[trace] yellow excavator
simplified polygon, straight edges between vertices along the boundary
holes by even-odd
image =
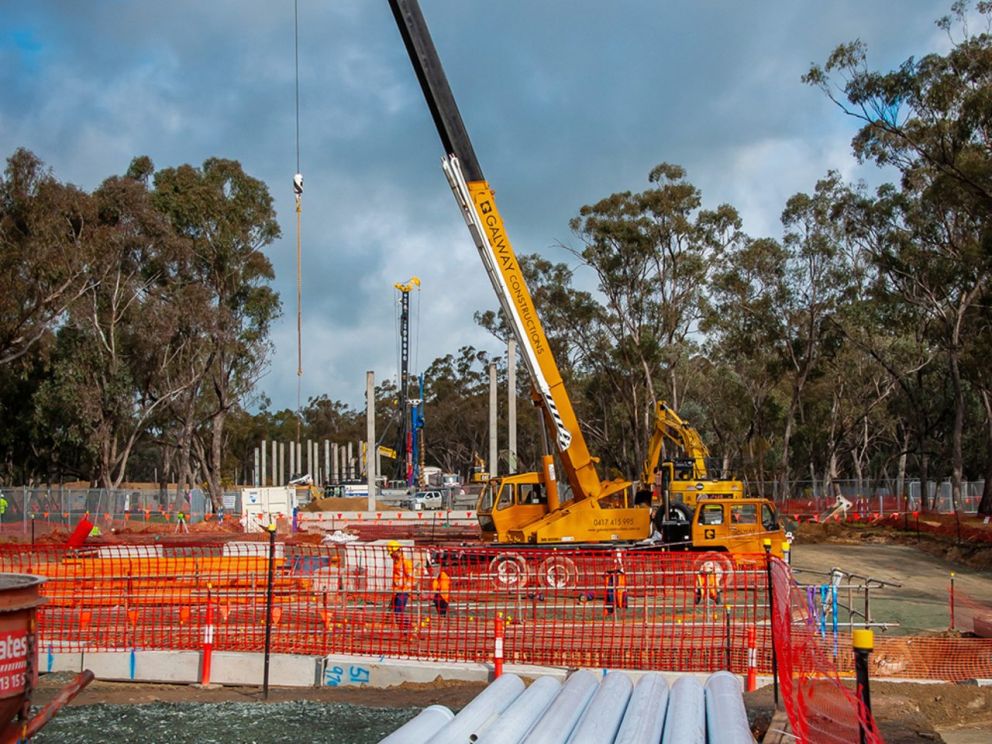
[[[707,462],[710,453],[697,430],[681,417],[663,400],[656,405],[654,427],[641,474],[641,489],[638,493],[638,500],[658,500],[667,490],[672,518],[681,517],[688,521],[691,517],[698,500],[719,498],[739,499],[745,496],[743,483],[736,479],[719,479],[710,477]],[[678,447],[684,455],[680,458],[672,458],[659,462],[665,440]]]
[[[473,451],[473,463],[470,470],[470,475],[469,482],[473,484],[478,484],[487,482],[490,478],[490,474],[486,467],[486,461],[477,453]]]
[[[780,554],[782,532],[773,504],[757,499],[751,506],[756,518],[752,528],[730,532],[730,511],[721,524],[702,525],[699,513],[690,526],[683,520],[675,531],[669,530],[667,505],[636,505],[633,482],[621,479],[601,480],[596,467],[598,459],[589,452],[519,263],[508,238],[491,188],[484,177],[417,0],[388,0],[444,148],[442,168],[499,301],[503,314],[517,341],[532,384],[532,398],[541,411],[546,440],[552,440],[565,480],[560,483],[553,454],[544,455],[539,471],[491,478],[483,489],[477,509],[483,537],[501,543],[541,545],[629,543],[649,539],[657,528],[666,542],[694,549],[761,552],[762,537],[771,537],[775,551]],[[653,512],[662,516],[653,521]]]

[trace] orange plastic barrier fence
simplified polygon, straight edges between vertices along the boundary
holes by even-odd
[[[764,554],[732,557],[718,553],[667,553],[644,550],[572,550],[414,547],[406,544],[391,558],[386,545],[357,543],[317,546],[277,544],[271,567],[273,576],[272,651],[313,655],[339,653],[451,661],[488,662],[493,658],[496,617],[502,618],[504,662],[544,665],[705,672],[726,668],[744,676],[748,663],[748,634],[755,633],[757,673],[771,673],[773,638],[782,694],[795,731],[810,742],[856,742],[861,724],[876,736],[871,718],[860,713],[854,694],[839,678],[853,676],[853,653],[848,632],[827,632],[805,589],[796,587],[787,564],[773,558],[775,628],[769,615],[768,578]],[[42,652],[147,649],[200,650],[211,603],[213,650],[261,651],[264,643],[269,557],[267,542],[229,542],[213,544],[112,545],[75,550],[5,546],[0,549],[0,571],[35,573],[48,578],[42,590],[48,601],[37,613]],[[955,637],[878,637],[871,659],[872,675],[951,680],[992,677],[992,640]],[[977,602],[958,594],[959,614]]]
[[[843,663],[846,659],[845,672],[853,675],[853,652],[849,636],[837,644],[835,653],[831,646],[832,640],[821,634],[815,619],[809,616],[806,593],[794,584],[789,567],[778,559],[771,559],[774,589],[774,639],[782,699],[794,733],[799,741],[815,744],[845,744],[858,741],[862,729],[869,744],[883,741],[870,713],[862,709],[853,691],[841,683],[835,661]]]
[[[393,562],[383,545],[279,546],[274,563],[273,651],[306,654],[355,653],[419,659],[484,662],[492,659],[494,619],[500,614],[505,624],[504,655],[505,662],[571,666],[709,671],[725,668],[746,673],[748,628],[756,629],[759,671],[771,668],[764,555],[731,559],[721,554],[544,550],[534,549],[502,554],[487,548],[446,550],[407,546],[401,552],[413,570],[409,591],[399,592],[393,587]],[[54,651],[143,648],[199,649],[205,622],[208,587],[214,607],[214,650],[260,650],[263,645],[268,562],[267,543],[230,543],[204,546],[123,545],[69,552],[55,549],[5,549],[0,552],[0,570],[36,573],[49,579],[42,590],[49,602],[38,612],[42,644]],[[441,570],[448,576],[444,602],[433,586]]]

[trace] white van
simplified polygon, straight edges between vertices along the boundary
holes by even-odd
[[[416,492],[406,503],[407,508],[418,511],[425,510],[435,510],[443,508],[444,501],[442,492],[438,490]]]

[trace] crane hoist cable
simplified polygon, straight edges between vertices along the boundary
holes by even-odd
[[[302,405],[302,378],[303,374],[302,359],[302,211],[303,177],[301,172],[300,157],[299,54],[298,15],[298,0],[294,0],[294,51],[295,73],[295,120],[296,172],[293,178],[296,218],[296,288],[297,310],[297,356],[298,360],[297,375],[297,442],[301,441],[300,436]]]

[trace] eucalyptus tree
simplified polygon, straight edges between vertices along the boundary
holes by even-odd
[[[821,360],[836,347],[838,330],[834,320],[840,308],[849,296],[851,274],[842,249],[843,237],[842,226],[834,219],[832,208],[844,188],[835,173],[817,182],[813,195],[797,194],[790,198],[782,215],[784,262],[780,285],[775,293],[780,303],[776,310],[778,318],[775,348],[781,356],[781,369],[788,388],[781,452],[781,492],[784,498],[789,498],[792,471],[791,444],[793,433],[803,415],[802,405],[806,387],[812,377],[821,373]]]
[[[59,182],[36,155],[22,148],[15,151],[7,160],[5,171],[0,180],[0,366],[20,357],[45,338],[51,335],[71,304],[98,279],[91,274],[92,233],[98,226],[93,203],[88,194],[73,186]]]
[[[711,283],[711,306],[702,328],[707,334],[707,351],[710,358],[722,369],[733,372],[748,401],[748,417],[741,421],[741,429],[748,433],[744,449],[744,463],[759,492],[764,493],[769,474],[781,452],[782,411],[777,398],[786,353],[784,349],[785,340],[781,332],[781,309],[784,305],[786,251],[778,241],[768,238],[746,239],[727,252]]]
[[[969,340],[961,334],[969,319],[989,294],[990,256],[987,248],[991,235],[989,219],[992,197],[992,112],[987,103],[992,82],[992,36],[988,33],[970,34],[967,22],[969,3],[960,0],[952,5],[952,15],[939,20],[937,25],[947,33],[953,46],[946,54],[931,53],[917,60],[911,58],[891,72],[881,73],[867,69],[867,49],[860,41],[839,46],[823,66],[813,66],[804,80],[821,88],[846,113],[863,123],[853,142],[854,152],[862,159],[897,168],[901,175],[899,200],[894,199],[890,233],[878,260],[891,292],[928,315],[933,342],[946,355],[954,402],[951,455],[952,493],[957,503],[964,474],[962,445],[966,408],[966,381],[962,369],[962,350]],[[992,4],[983,1],[976,5],[979,15],[992,18]]]
[[[595,274],[602,307],[596,318],[598,346],[589,357],[589,371],[602,379],[602,390],[611,390],[614,400],[614,439],[628,443],[627,451],[618,452],[618,464],[638,471],[653,423],[653,408],[662,397],[678,408],[691,379],[685,372],[705,306],[709,275],[727,247],[741,239],[739,216],[726,204],[713,211],[701,210],[702,198],[699,190],[685,179],[685,171],[679,166],[663,163],[652,169],[648,177],[652,187],[640,193],[620,192],[581,208],[570,225],[583,247],[572,251]]]
[[[224,474],[225,419],[229,411],[247,396],[266,367],[271,351],[269,328],[280,311],[279,297],[269,286],[274,270],[262,250],[280,235],[270,195],[264,183],[246,174],[238,162],[212,157],[199,168],[188,165],[161,170],[154,174],[154,203],[168,217],[176,234],[189,243],[191,256],[186,279],[206,290],[213,313],[203,333],[204,352],[199,361],[204,372],[202,395],[190,404],[196,406],[200,423],[191,444],[203,469],[214,505],[220,507]]]
[[[490,360],[487,354],[472,347],[461,347],[457,357],[451,354],[435,359],[425,372],[425,443],[432,460],[448,472],[464,471],[466,465],[472,461],[472,453],[488,453],[489,376],[488,371]]]
[[[137,444],[146,436],[151,421],[186,385],[170,378],[166,371],[186,342],[174,330],[187,307],[175,294],[166,268],[178,246],[168,223],[153,206],[144,183],[131,177],[114,177],[105,181],[91,196],[95,218],[91,226],[89,275],[93,280],[70,306],[58,333],[51,379],[42,385],[38,395],[40,410],[58,413],[73,420],[74,435],[90,449],[97,481],[107,488],[117,488],[126,476],[128,461]]]

